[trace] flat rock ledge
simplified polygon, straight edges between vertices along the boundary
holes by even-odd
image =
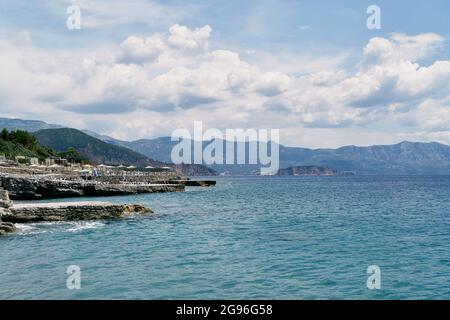
[[[92,181],[75,180],[75,181],[52,179],[49,177],[36,177],[16,175],[0,175],[0,185],[9,192],[9,197],[13,200],[35,200],[61,198],[76,197],[88,197],[111,196],[127,195],[151,193],[176,192],[181,192],[185,190],[185,185],[168,183],[167,184],[145,183],[141,184],[129,183],[121,183],[115,184]]]
[[[132,215],[138,215],[152,213],[153,211],[141,205],[133,204],[113,204],[105,202],[71,202],[69,203],[52,203],[30,204],[17,204],[8,209],[9,212],[3,213],[1,219],[3,223],[18,223],[66,221],[88,220],[117,219]]]

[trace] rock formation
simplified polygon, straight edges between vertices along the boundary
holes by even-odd
[[[9,191],[9,196],[14,200],[28,200],[45,199],[69,197],[94,196],[104,196],[127,195],[143,193],[172,192],[184,191],[184,185],[180,184],[129,184],[123,183],[117,184],[94,182],[96,181],[72,180],[65,180],[51,179],[47,177],[33,177],[26,175],[5,175],[1,177],[1,182],[4,188]]]
[[[4,216],[8,216],[10,213],[9,208],[11,207],[12,203],[9,199],[8,192],[0,188],[0,235],[2,235],[16,231],[14,224],[7,222],[3,222],[2,219]]]
[[[0,190],[0,235],[17,231],[14,223],[27,223],[34,222],[57,221],[91,220],[108,219],[115,219],[133,215],[152,213],[153,211],[141,205],[133,204],[115,204],[103,202],[80,202],[58,203],[19,204],[13,205],[8,196],[8,192],[4,190]]]
[[[152,213],[151,210],[141,205],[131,204],[120,205],[102,202],[76,202],[72,203],[58,203],[36,204],[22,204],[13,206],[9,209],[9,213],[4,215],[2,219],[4,222],[17,223],[43,222],[50,221],[66,221],[89,220],[116,219],[135,214],[141,214]]]
[[[9,208],[12,204],[12,203],[9,198],[8,191],[4,190],[0,187],[0,208]]]
[[[0,235],[3,235],[7,233],[11,233],[16,231],[16,228],[13,223],[5,222],[0,221]]]

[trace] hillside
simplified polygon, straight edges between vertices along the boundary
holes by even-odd
[[[170,137],[160,137],[162,138],[148,139],[142,139],[130,142],[116,141],[115,143],[120,143],[135,151],[143,154],[147,156],[151,156],[160,161],[171,162],[171,154],[172,148],[179,142],[172,142]]]
[[[34,133],[40,144],[47,146],[59,152],[65,151],[70,147],[74,148],[83,156],[95,163],[101,163],[109,165],[115,165],[119,164],[128,165],[133,165],[138,167],[153,166],[159,166],[163,163],[150,159],[143,155],[124,147],[112,145],[90,136],[76,129],[60,128],[62,129],[47,129],[38,131]]]
[[[178,142],[172,142],[170,137],[165,137],[153,139],[143,139],[131,142],[118,140],[105,135],[101,135],[91,131],[85,130],[83,132],[110,144],[125,147],[159,161],[167,163],[171,163],[171,153],[172,147]],[[181,164],[174,166],[175,170],[189,176],[210,176],[217,175],[217,173],[214,169],[204,165],[192,164]]]
[[[50,156],[57,155],[54,151],[46,147],[39,145],[35,137],[31,134],[25,131],[19,130],[9,132],[4,128],[0,134],[0,155],[4,155],[8,158],[12,159],[18,156],[36,157],[42,160]]]

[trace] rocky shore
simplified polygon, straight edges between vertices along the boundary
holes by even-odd
[[[135,204],[114,204],[106,202],[80,202],[58,203],[19,204],[14,205],[8,198],[8,193],[4,190],[0,190],[0,235],[17,231],[14,223],[48,222],[61,221],[96,220],[105,219],[117,219],[133,215],[138,215],[152,213],[153,211],[141,205]]]
[[[0,177],[2,187],[9,192],[9,195],[12,200],[33,200],[72,197],[90,197],[105,196],[128,195],[144,193],[175,192],[184,191],[185,185],[180,183],[170,184],[129,184],[125,183],[115,184],[92,181],[74,180],[65,180],[56,178],[41,176],[34,177],[22,175],[5,175]]]
[[[90,197],[124,195],[161,192],[177,192],[184,191],[186,186],[196,186],[205,187],[215,185],[215,181],[209,180],[194,181],[187,179],[170,179],[160,183],[140,182],[122,182],[118,183],[101,181],[87,181],[79,178],[67,176],[38,174],[21,174],[1,173],[0,178],[0,235],[16,232],[15,223],[49,222],[60,221],[116,219],[138,214],[153,213],[150,209],[138,204],[114,204],[106,202],[82,202],[48,203],[15,204],[10,200],[34,200],[71,197]]]
[[[118,205],[105,202],[74,202],[70,203],[24,204],[19,204],[9,208],[9,212],[2,216],[2,221],[8,223],[19,223],[42,222],[90,220],[117,219],[136,214],[141,214],[152,213],[151,210],[141,205],[133,204]]]

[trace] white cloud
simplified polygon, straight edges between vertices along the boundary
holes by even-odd
[[[437,34],[432,33],[422,34],[414,36],[410,36],[399,33],[395,33],[388,39],[377,37],[371,39],[364,50],[364,57],[362,65],[363,67],[368,68],[386,63],[390,64],[404,61],[415,62],[426,57],[427,57],[443,46],[445,39]]]
[[[424,137],[423,132],[441,132],[440,137],[445,137],[449,129],[450,73],[450,61],[436,61],[428,65],[421,65],[422,59],[427,59],[444,44],[444,39],[435,33],[412,36],[394,34],[389,38],[372,38],[366,46],[355,72],[341,70],[324,63],[321,69],[316,65],[303,75],[295,75],[287,71],[244,61],[236,51],[210,49],[211,26],[191,29],[185,26],[173,25],[167,34],[156,34],[146,37],[130,36],[117,46],[85,54],[73,53],[61,54],[34,48],[28,34],[23,44],[0,40],[0,67],[4,75],[0,79],[0,108],[3,113],[29,114],[45,112],[39,119],[77,114],[81,125],[88,126],[93,123],[119,138],[166,134],[178,125],[188,126],[195,120],[204,120],[208,125],[221,128],[245,126],[286,128],[286,132],[300,132],[306,130],[328,134],[334,130],[345,133],[345,128],[375,130],[383,124],[388,124],[395,134],[384,135],[373,133],[371,137],[396,137],[415,131],[419,137]],[[307,61],[303,60],[303,70],[308,70]],[[98,125],[102,120],[108,124]]]
[[[168,43],[174,47],[183,50],[207,50],[208,41],[210,34],[212,30],[209,25],[204,26],[204,27],[191,30],[185,26],[181,26],[177,24],[169,28],[170,35],[168,39]]]

